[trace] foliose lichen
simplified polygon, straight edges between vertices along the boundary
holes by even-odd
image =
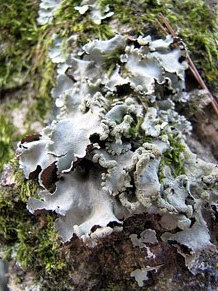
[[[69,55],[63,70],[59,70],[56,86],[52,91],[57,110],[55,118],[40,134],[27,137],[20,142],[17,151],[24,174],[27,179],[36,178],[44,190],[39,193],[39,198],[30,197],[27,206],[31,213],[44,209],[56,212],[58,216],[55,226],[63,241],[69,241],[74,234],[84,240],[95,244],[97,238],[121,229],[123,220],[135,214],[144,213],[155,213],[161,216],[160,224],[163,230],[162,240],[176,241],[177,246],[186,246],[192,254],[198,253],[201,249],[212,246],[208,229],[201,210],[206,206],[217,202],[217,167],[213,164],[202,161],[191,152],[185,142],[185,137],[191,130],[190,123],[175,111],[175,104],[187,102],[189,94],[185,94],[185,71],[188,67],[185,58],[185,48],[174,48],[173,39],[169,36],[165,39],[152,40],[150,36],[134,38],[128,38],[118,34],[106,41],[97,40],[87,43],[77,55]],[[192,256],[186,256],[186,263],[190,266]],[[112,66],[108,67],[108,60]],[[180,168],[176,172],[177,164]]]
[[[104,6],[106,7],[101,6],[100,2],[95,0],[84,0],[82,1],[81,2],[81,6],[75,6],[75,9],[79,11],[79,13],[83,15],[84,14],[88,11],[90,10],[91,14],[91,18],[94,23],[98,25],[100,25],[102,21],[103,20],[113,15],[115,13],[109,10],[111,9],[108,4]]]
[[[44,25],[52,22],[53,16],[55,12],[61,4],[62,0],[44,0],[40,2],[39,9],[39,14],[37,20],[40,25]]]
[[[158,270],[161,266],[152,267],[148,266],[146,268],[138,269],[135,270],[131,272],[131,277],[134,277],[137,282],[139,287],[143,287],[144,283],[143,281],[147,281],[149,279],[148,275],[149,271],[153,271],[157,272]]]

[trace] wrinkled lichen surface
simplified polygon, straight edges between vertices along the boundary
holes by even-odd
[[[59,69],[56,86],[52,91],[58,110],[56,117],[39,135],[24,138],[19,145],[17,153],[26,178],[36,177],[44,190],[39,193],[39,199],[30,197],[27,207],[31,213],[44,209],[55,211],[59,216],[55,223],[56,228],[64,242],[69,241],[75,234],[84,240],[93,242],[96,238],[109,234],[114,230],[120,230],[123,220],[135,214],[144,213],[161,215],[161,222],[165,231],[160,238],[165,241],[174,241],[190,249],[193,255],[203,249],[212,247],[207,226],[202,215],[202,207],[209,206],[217,201],[217,169],[215,164],[206,163],[190,152],[185,142],[185,135],[189,133],[191,127],[188,121],[175,111],[175,103],[188,102],[188,95],[185,91],[185,71],[188,67],[185,58],[185,48],[173,48],[173,38],[169,36],[165,39],[152,40],[150,36],[128,39],[118,34],[106,41],[95,40],[83,46],[83,50],[76,56],[70,54],[66,64],[62,64],[64,70]],[[170,141],[173,137],[182,145],[178,157],[180,164],[180,172],[174,172],[177,167],[173,158],[169,164],[164,163],[165,154],[170,155],[175,148]],[[193,259],[188,256],[185,261],[189,266]]]

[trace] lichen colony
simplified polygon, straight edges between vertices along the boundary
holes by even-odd
[[[190,151],[184,140],[191,130],[191,124],[176,111],[176,104],[188,102],[188,95],[185,91],[185,72],[188,66],[185,60],[185,48],[175,48],[171,35],[164,39],[153,40],[150,36],[134,38],[128,38],[118,34],[106,41],[97,40],[87,43],[77,55],[70,55],[59,71],[56,86],[51,92],[56,104],[55,119],[40,134],[24,138],[20,143],[17,150],[21,166],[27,179],[36,177],[43,188],[38,198],[30,198],[27,207],[31,213],[44,209],[57,212],[56,228],[65,243],[75,234],[85,241],[93,241],[116,230],[121,230],[123,221],[134,214],[147,213],[155,213],[161,216],[160,223],[164,231],[161,240],[172,240],[196,252],[211,245],[208,229],[201,210],[217,201],[217,169],[215,165],[203,161]]]

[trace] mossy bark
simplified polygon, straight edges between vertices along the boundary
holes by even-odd
[[[203,1],[155,1],[117,0],[113,1],[103,0],[99,1],[102,7],[108,4],[115,13],[111,19],[104,20],[101,25],[94,24],[88,15],[81,15],[73,8],[81,1],[64,0],[51,23],[40,27],[36,21],[39,2],[30,0],[20,1],[11,0],[6,3],[2,0],[0,23],[1,27],[0,40],[1,44],[0,95],[1,104],[0,109],[1,118],[0,127],[0,171],[2,171],[0,193],[0,234],[1,254],[10,262],[11,276],[11,284],[15,284],[22,289],[37,286],[42,290],[155,290],[183,290],[187,288],[191,290],[217,289],[218,285],[217,268],[217,254],[202,253],[198,259],[206,264],[206,269],[199,269],[196,276],[189,272],[185,265],[183,257],[178,254],[173,246],[162,242],[148,247],[155,256],[150,259],[146,248],[133,247],[129,237],[131,233],[139,234],[147,227],[155,229],[159,238],[161,234],[157,216],[142,215],[128,219],[124,224],[124,231],[102,239],[94,249],[89,248],[75,237],[69,244],[62,245],[53,228],[55,217],[52,213],[33,216],[26,209],[26,202],[29,196],[37,195],[38,185],[34,182],[25,181],[14,158],[16,143],[23,135],[40,130],[42,124],[47,122],[52,113],[53,107],[50,91],[55,82],[55,66],[48,57],[47,53],[52,40],[52,34],[56,33],[62,37],[75,36],[70,48],[76,51],[84,43],[95,38],[105,39],[112,36],[117,32],[125,33],[129,35],[150,34],[157,36],[162,35],[154,23],[161,11],[166,16],[174,27],[180,28],[180,33],[186,43],[195,62],[207,84],[213,93],[217,93],[217,53],[215,39],[217,35],[216,13],[212,1],[209,1],[210,7]],[[211,132],[216,132],[215,115],[209,122],[206,117],[200,126],[199,115],[192,115],[191,119],[196,128],[195,137],[204,139],[204,143],[215,148],[216,142]],[[157,272],[151,271],[143,288],[139,288],[136,281],[130,275],[133,270],[148,267],[160,266]],[[217,228],[217,219],[209,221],[212,234]],[[212,108],[209,104],[202,114],[209,117]],[[214,234],[213,243],[217,246],[217,238]],[[206,122],[210,128],[205,130]],[[3,170],[3,165],[10,163]],[[209,142],[205,137],[211,136]]]

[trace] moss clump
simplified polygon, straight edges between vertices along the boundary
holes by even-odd
[[[174,178],[185,173],[184,164],[184,159],[183,155],[185,148],[185,147],[181,142],[181,138],[177,135],[170,134],[169,136],[168,134],[168,140],[170,144],[170,149],[166,151],[161,159],[158,175],[161,183],[165,177],[164,172],[164,166],[166,165],[170,167],[171,173]]]
[[[171,149],[166,151],[166,152],[164,155],[165,164],[166,164],[171,167],[171,170],[174,177],[184,174],[184,162],[183,153],[185,149],[185,147],[181,142],[180,138],[177,136],[173,136],[172,134],[168,136],[168,141],[169,139]]]
[[[86,15],[80,15],[79,12],[74,9],[74,7],[80,5],[82,1],[66,0],[61,3],[59,9],[55,12],[54,19],[52,25],[60,36],[68,37],[74,35],[72,34],[79,36],[75,42],[75,46],[79,46],[86,43],[92,39],[97,38],[104,39],[114,36],[110,26],[108,22],[104,22],[100,25],[94,24],[88,12]]]
[[[47,52],[48,45],[46,40],[41,38],[45,37],[45,36],[37,25],[36,20],[38,9],[38,1],[27,0],[25,1],[17,0],[19,1],[11,0],[5,2],[0,0],[1,4],[1,12],[0,24],[1,28],[0,37],[1,46],[0,69],[0,92],[4,98],[3,103],[13,103],[13,99],[17,98],[16,92],[19,88],[20,97],[21,95],[23,100],[19,100],[20,102],[32,96],[35,104],[29,106],[36,106],[36,110],[33,110],[29,123],[43,119],[51,104],[50,91],[53,85],[54,71],[52,73],[51,67],[48,67]],[[38,101],[44,104],[40,109],[36,102]],[[7,98],[10,92],[10,100]]]
[[[14,133],[16,130],[14,126],[10,120],[9,121],[9,117],[1,112],[0,113],[0,174],[2,170],[4,164],[9,162],[11,160],[14,155],[14,142],[18,139],[18,135],[14,134]]]
[[[59,270],[64,268],[66,264],[61,259],[59,254],[60,242],[54,229],[54,224],[55,216],[51,213],[42,213],[39,215],[34,216],[27,211],[26,206],[26,202],[29,196],[38,191],[39,187],[34,181],[26,181],[20,171],[15,172],[16,186],[12,184],[10,191],[6,191],[2,186],[0,190],[0,210],[1,214],[0,219],[0,243],[5,249],[5,259],[9,260],[13,257],[17,264],[27,271],[35,271],[41,275],[45,272],[51,272],[54,270]]]
[[[30,69],[31,61],[31,51],[32,47],[36,42],[38,38],[37,28],[35,23],[35,19],[37,15],[37,7],[38,9],[37,1],[25,0],[27,1],[17,0],[10,0],[6,2],[2,0],[0,2],[1,9],[0,26],[1,26],[0,41],[2,45],[1,48],[0,64],[1,62],[0,71],[0,87],[7,88],[7,89],[15,87],[24,83],[26,79],[26,74],[28,69]]]

